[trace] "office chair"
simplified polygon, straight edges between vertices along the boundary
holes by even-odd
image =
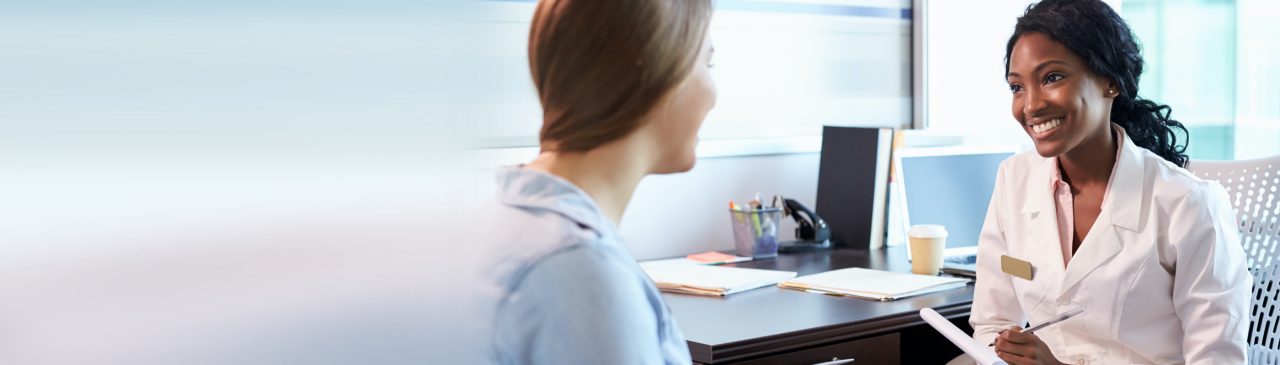
[[[1280,264],[1273,264],[1263,269],[1254,271],[1251,312],[1252,319],[1248,338],[1250,363],[1254,365],[1280,365]]]
[[[1236,161],[1215,161],[1193,160],[1188,167],[1190,171],[1202,178],[1219,182],[1226,190],[1236,214],[1241,241],[1245,252],[1248,268],[1254,277],[1251,312],[1251,322],[1248,340],[1250,364],[1280,365],[1280,287],[1280,239],[1280,191],[1280,156],[1259,159]]]
[[[1241,243],[1246,254],[1246,262],[1251,270],[1257,270],[1280,262],[1280,219],[1280,179],[1280,155],[1259,159],[1235,161],[1218,161],[1194,160],[1189,163],[1188,169],[1201,178],[1216,181],[1223,185],[1231,201],[1236,214],[1240,232]]]

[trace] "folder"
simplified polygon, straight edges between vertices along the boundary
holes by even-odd
[[[795,272],[716,266],[671,264],[663,265],[645,265],[640,266],[660,290],[668,292],[709,296],[725,296],[753,289],[774,285],[781,281],[795,277]]]
[[[894,300],[912,296],[962,287],[968,283],[969,279],[921,275],[857,268],[849,268],[800,277],[779,283],[779,287],[831,295],[846,296],[883,301]]]
[[[873,249],[883,246],[885,236],[886,200],[888,188],[893,130],[888,128],[873,128],[824,126],[820,158],[815,213],[823,218],[832,231],[832,241],[836,246],[860,249]]]

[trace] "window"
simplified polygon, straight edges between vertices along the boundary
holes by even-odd
[[[1248,159],[1280,154],[1280,44],[1269,38],[1280,33],[1280,24],[1274,20],[1274,14],[1280,13],[1280,3],[1267,0],[1125,0],[1121,11],[1142,43],[1147,67],[1140,84],[1140,96],[1171,106],[1173,118],[1185,124],[1191,134],[1187,153],[1194,159]]]
[[[712,73],[719,88],[718,101],[699,134],[705,140],[764,141],[819,136],[823,124],[840,125],[906,127],[911,121],[911,0],[717,0],[709,32],[716,51]],[[462,32],[472,34],[475,41],[457,58],[465,60],[464,71],[469,84],[459,104],[474,112],[467,113],[468,128],[479,147],[498,148],[534,146],[541,121],[540,107],[527,71],[527,37],[536,0],[481,0],[466,3]]]

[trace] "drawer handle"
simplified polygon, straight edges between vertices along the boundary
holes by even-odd
[[[841,365],[853,363],[856,360],[852,358],[849,359],[841,360],[835,357],[833,357],[831,361],[814,364],[815,365]]]

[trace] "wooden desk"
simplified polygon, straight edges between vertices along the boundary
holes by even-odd
[[[962,353],[919,318],[918,311],[926,307],[933,308],[966,331],[970,331],[967,321],[973,296],[973,287],[971,283],[967,287],[893,301],[882,302],[809,293],[772,286],[720,298],[664,293],[664,298],[688,341],[693,360],[701,364],[809,364],[853,357],[858,365],[879,364],[940,364]],[[849,267],[861,267],[902,272],[910,272],[904,246],[877,250],[841,250],[796,254],[781,254],[776,258],[739,263],[731,266],[792,271],[805,275]]]

